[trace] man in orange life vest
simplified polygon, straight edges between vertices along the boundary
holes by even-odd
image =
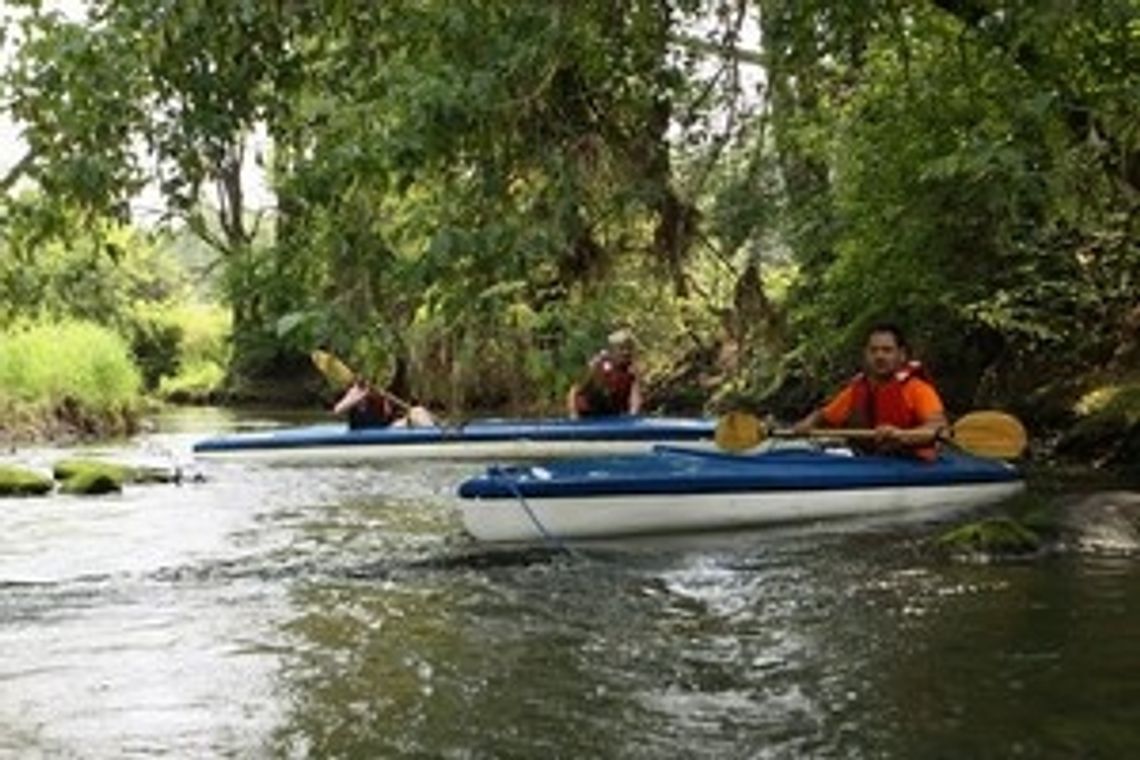
[[[591,359],[588,368],[588,375],[584,381],[571,387],[567,400],[569,417],[605,416],[640,413],[642,396],[639,380],[633,366],[635,340],[630,330],[620,329],[608,336],[608,348],[600,352]]]
[[[795,432],[804,433],[818,427],[874,428],[876,435],[872,444],[865,448],[872,452],[908,455],[927,460],[935,459],[938,436],[947,424],[942,401],[919,362],[908,360],[908,347],[902,331],[894,324],[882,323],[869,329],[864,349],[864,369],[822,407],[812,412],[794,426]]]

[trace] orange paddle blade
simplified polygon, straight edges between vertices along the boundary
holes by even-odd
[[[1026,430],[1018,419],[1006,413],[995,411],[980,411],[967,414],[953,424],[951,439],[953,444],[965,451],[979,456],[1009,459],[1016,458],[1024,452],[1028,441]]]
[[[715,432],[715,441],[717,446],[728,451],[740,451],[758,446],[764,439],[765,435],[764,426],[756,416],[742,411],[733,411],[721,416],[718,420]]]
[[[311,352],[310,356],[314,365],[331,383],[343,387],[350,385],[354,382],[356,376],[354,372],[337,357],[330,353],[319,349]]]

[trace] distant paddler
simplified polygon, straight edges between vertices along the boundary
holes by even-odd
[[[619,329],[609,335],[606,348],[596,354],[589,362],[585,379],[571,387],[567,399],[567,410],[570,418],[639,414],[642,406],[642,393],[638,374],[634,366],[636,343],[633,333],[627,329]]]
[[[330,382],[341,386],[348,385],[342,396],[333,406],[333,414],[346,415],[350,429],[393,427],[429,427],[437,424],[430,412],[423,406],[406,402],[391,391],[373,384],[364,376],[353,372],[336,356],[326,351],[316,350],[310,355],[314,364]]]

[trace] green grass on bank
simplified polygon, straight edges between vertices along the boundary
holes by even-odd
[[[65,321],[56,323],[37,323],[20,325],[0,331],[0,408],[9,413],[32,410],[49,411],[67,404],[76,405],[85,412],[94,414],[113,413],[137,406],[140,401],[141,378],[126,342],[113,331],[89,322]]]

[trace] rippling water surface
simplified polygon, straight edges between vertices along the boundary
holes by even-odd
[[[931,525],[813,529],[590,547],[573,552],[487,550],[465,538],[448,500],[456,482],[479,466],[451,463],[314,468],[193,462],[188,451],[194,439],[252,421],[202,410],[165,420],[161,430],[110,451],[118,457],[166,458],[203,473],[203,483],[132,487],[119,497],[0,500],[0,757],[486,757],[754,758],[775,757],[1136,757],[1140,751],[1140,573],[1136,559],[1085,558],[1021,565],[965,566],[933,559],[923,547]],[[24,451],[21,461],[48,464],[63,451]]]

